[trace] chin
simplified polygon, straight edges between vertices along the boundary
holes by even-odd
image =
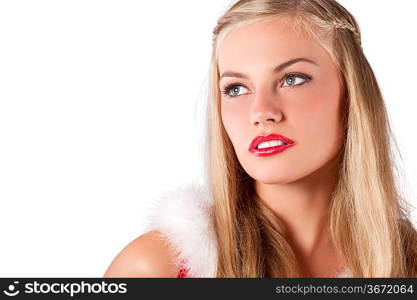
[[[266,171],[257,170],[254,172],[247,172],[254,180],[264,184],[286,184],[297,180],[298,178],[299,177],[294,177],[290,174],[287,172],[281,172],[276,170]]]

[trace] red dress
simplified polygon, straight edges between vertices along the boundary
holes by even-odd
[[[177,275],[177,278],[187,278],[188,272],[186,271],[188,271],[183,260],[181,262],[181,266]]]
[[[187,270],[184,268],[180,268],[180,269],[177,275],[177,278],[187,278]]]

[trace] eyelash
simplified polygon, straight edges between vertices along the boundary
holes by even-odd
[[[281,82],[285,82],[285,79],[286,81],[288,77],[292,76],[296,77],[300,77],[305,80],[303,83],[295,85],[290,85],[287,87],[292,88],[303,85],[303,84],[308,82],[313,78],[310,76],[305,74],[299,73],[286,73],[281,80]],[[222,91],[220,92],[223,94],[227,97],[231,98],[235,98],[243,95],[231,96],[229,94],[230,90],[237,86],[242,86],[246,88],[246,86],[245,85],[238,82],[239,83],[226,83],[226,85]]]

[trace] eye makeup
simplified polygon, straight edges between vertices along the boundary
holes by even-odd
[[[292,88],[300,86],[310,81],[312,78],[311,76],[303,73],[293,72],[289,73],[285,73],[283,77],[280,82],[280,87],[287,87]],[[224,96],[231,98],[235,98],[243,95],[237,95],[233,96],[229,94],[234,88],[241,87],[248,88],[243,83],[237,82],[227,82],[221,92]],[[291,83],[293,84],[289,84],[288,79],[292,79],[290,78],[300,78],[303,80],[301,83],[295,84],[293,83],[296,83],[296,79]],[[284,83],[287,83],[287,85],[283,86]]]

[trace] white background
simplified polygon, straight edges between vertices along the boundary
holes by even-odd
[[[101,277],[116,254],[129,242],[142,233],[144,216],[148,210],[149,200],[168,188],[192,181],[201,181],[202,168],[199,141],[202,130],[202,112],[206,95],[212,30],[219,16],[232,2],[227,0],[217,1],[107,1],[103,0],[39,1],[15,1],[0,1],[0,239],[0,276],[15,277]],[[357,17],[363,33],[363,47],[380,83],[403,158],[404,176],[404,191],[412,205],[416,203],[417,156],[416,128],[417,124],[416,69],[416,2],[411,0],[377,1],[344,0],[340,2]]]

